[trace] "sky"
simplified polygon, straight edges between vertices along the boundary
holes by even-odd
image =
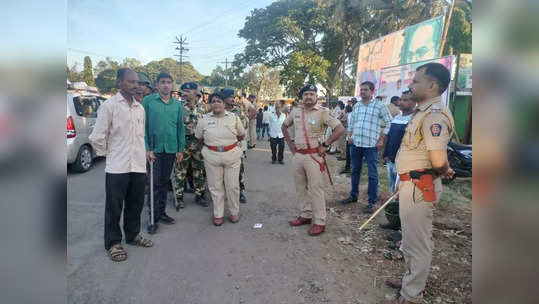
[[[188,45],[187,59],[202,75],[209,75],[218,64],[224,66],[225,57],[232,61],[234,54],[241,52],[246,44],[244,39],[238,37],[238,33],[245,23],[245,19],[253,9],[267,7],[273,0],[182,1],[162,0],[158,1],[124,0],[69,0],[67,6],[67,63],[70,67],[77,61],[79,70],[83,70],[83,56],[90,56],[94,65],[107,56],[120,63],[126,57],[135,58],[145,64],[153,60],[158,60],[168,57],[179,59],[173,55],[177,53],[174,43],[176,36],[185,35]]]

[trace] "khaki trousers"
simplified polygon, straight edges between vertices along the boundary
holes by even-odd
[[[239,215],[239,175],[242,152],[238,147],[226,152],[216,152],[204,147],[202,151],[207,178],[208,187],[212,197],[214,210],[214,218],[221,218],[224,216],[225,198],[227,202],[228,208],[230,215]]]
[[[249,126],[250,144],[251,146],[256,144],[256,118],[254,119],[249,120]]]
[[[424,202],[422,192],[414,185],[412,181],[401,181],[399,184],[399,208],[402,231],[402,246],[407,269],[402,281],[401,295],[407,300],[413,302],[421,302],[422,292],[426,283],[431,265],[433,245],[432,234],[432,226],[434,203],[430,202]],[[434,179],[436,198],[436,202],[438,202],[442,193],[442,189],[441,178]]]
[[[301,217],[306,218],[312,218],[315,225],[325,225],[326,221],[326,210],[325,195],[323,187],[323,172],[320,171],[320,165],[307,154],[296,153],[293,157],[292,164],[294,180],[296,185],[297,203],[297,207]],[[311,155],[321,162],[324,160],[317,154],[313,154]]]

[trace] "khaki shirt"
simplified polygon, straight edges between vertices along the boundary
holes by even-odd
[[[210,146],[230,146],[238,141],[237,137],[245,135],[245,130],[238,116],[230,112],[226,111],[223,117],[217,117],[212,113],[205,115],[197,124],[195,133],[195,137],[199,139],[204,139],[204,144]]]
[[[399,174],[407,173],[413,170],[422,169],[431,169],[432,167],[429,155],[429,151],[436,150],[445,150],[454,130],[454,123],[452,115],[448,109],[441,103],[440,96],[428,101],[422,105],[417,107],[415,112],[410,120],[406,129],[398,152],[396,158],[396,169]],[[420,127],[423,138],[420,137]]]
[[[327,127],[334,129],[341,124],[338,119],[330,115],[330,111],[326,108],[317,105],[310,111],[305,111],[305,126],[308,138],[310,144],[310,148],[315,148],[319,146],[319,139],[323,139]],[[308,148],[303,127],[302,114],[303,108],[294,108],[286,118],[283,124],[289,127],[293,124],[294,128],[295,145],[297,149],[306,149]]]
[[[130,106],[123,96],[119,92],[107,100],[99,107],[98,114],[95,126],[89,137],[90,142],[97,155],[106,157],[106,165],[105,170],[107,173],[118,174],[134,172],[137,173],[146,173],[145,125],[145,111],[142,105],[138,102],[134,100]]]
[[[247,99],[245,99],[244,102],[244,106],[246,115],[248,120],[251,120],[256,119],[256,115],[252,118],[250,118],[250,114],[255,108],[255,106]]]

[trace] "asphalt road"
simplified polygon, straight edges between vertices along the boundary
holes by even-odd
[[[293,180],[288,167],[291,155],[285,154],[285,165],[271,165],[268,142],[263,141],[247,154],[247,204],[240,205],[241,221],[235,225],[227,221],[220,228],[211,224],[212,209],[195,205],[193,195],[186,194],[186,208],[177,213],[170,202],[167,213],[176,219],[176,224],[169,226],[161,225],[158,233],[151,237],[155,244],[153,248],[144,248],[125,246],[128,256],[127,262],[115,263],[108,258],[103,246],[104,184],[104,160],[100,160],[90,171],[82,174],[68,172],[68,303],[169,303],[202,304],[225,303],[375,303],[384,295],[367,287],[372,285],[372,280],[350,269],[345,269],[327,261],[338,261],[339,254],[333,236],[328,232],[319,237],[311,237],[307,235],[308,226],[293,228],[286,223],[295,216],[295,193]],[[143,232],[146,236],[147,209],[143,213]],[[262,229],[253,229],[254,223],[263,223]]]

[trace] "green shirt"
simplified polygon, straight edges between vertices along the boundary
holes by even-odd
[[[158,153],[175,153],[184,151],[185,143],[185,129],[184,129],[182,105],[180,101],[172,97],[166,104],[157,92],[144,98],[142,104],[145,110],[146,119],[145,130],[145,138],[146,150],[150,151],[149,138],[153,135],[155,140],[153,152]]]

